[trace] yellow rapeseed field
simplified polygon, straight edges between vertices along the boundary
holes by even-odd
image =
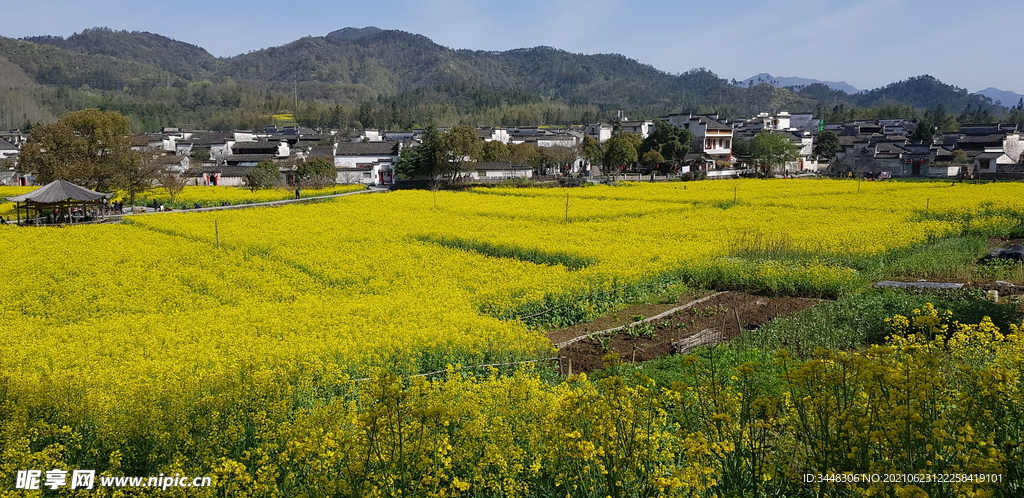
[[[15,207],[14,203],[6,202],[5,198],[21,195],[32,191],[39,187],[26,187],[0,186],[0,216],[7,217],[15,217]]]
[[[187,496],[532,496],[544,489],[574,496],[700,495],[770,448],[757,438],[769,430],[781,455],[818,463],[816,450],[785,438],[797,430],[817,430],[833,422],[801,419],[802,410],[816,410],[812,380],[848,363],[887,379],[901,372],[898,355],[922,346],[912,339],[863,358],[831,356],[821,363],[795,367],[788,392],[812,397],[765,399],[755,426],[738,422],[745,393],[713,383],[665,392],[607,381],[599,385],[580,379],[551,387],[530,371],[473,381],[452,373],[445,382],[399,376],[460,365],[542,358],[553,353],[543,336],[520,321],[496,318],[573,312],[575,319],[595,316],[617,305],[608,292],[668,277],[697,282],[735,282],[779,290],[830,296],[862,284],[858,272],[842,263],[969,230],[1003,230],[1019,222],[1010,213],[1024,211],[1024,188],[1017,184],[963,185],[833,181],[737,181],[596,186],[583,189],[479,189],[462,193],[409,191],[351,196],[320,204],[219,212],[138,216],[123,224],[56,228],[0,227],[5,264],[0,292],[0,452],[0,475],[26,468],[97,468],[109,475],[214,474],[219,487]],[[999,336],[998,367],[979,362],[977,378],[950,388],[942,403],[961,403],[960,393],[1012,368],[1010,352],[1019,352],[1016,335]],[[985,454],[998,423],[967,446],[971,460],[959,468],[994,473],[1007,453]],[[885,455],[888,446],[869,437],[848,462]],[[764,479],[794,479],[795,469],[778,466],[755,474]],[[841,414],[876,431],[888,428],[862,421],[864,410],[851,408]],[[959,329],[965,345],[978,329],[995,337],[985,324]],[[1016,382],[1002,377],[995,389],[1019,394]],[[951,410],[943,423],[959,422],[975,412]],[[861,379],[865,389],[884,389]],[[960,455],[955,443],[945,453]]]
[[[294,190],[283,188],[251,191],[243,188],[219,186],[188,186],[183,189],[176,199],[176,203],[191,207],[196,204],[203,206],[218,206],[222,204],[244,204],[294,199]],[[365,185],[338,185],[321,189],[302,189],[302,197],[313,197],[365,190]],[[137,196],[137,202],[141,204],[154,201],[164,203],[169,203],[171,197],[162,189],[155,189]]]

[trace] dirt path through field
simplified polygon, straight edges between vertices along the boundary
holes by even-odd
[[[789,297],[772,298],[736,292],[724,292],[707,296],[686,296],[678,303],[671,305],[652,305],[636,306],[599,320],[547,333],[553,343],[562,345],[559,350],[563,372],[567,375],[570,363],[573,373],[594,371],[604,366],[602,359],[614,351],[624,362],[642,362],[670,354],[678,345],[686,349],[699,345],[726,341],[755,329],[777,317],[786,316],[821,302],[821,300]]]

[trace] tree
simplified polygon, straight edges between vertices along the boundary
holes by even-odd
[[[814,153],[820,156],[824,156],[830,158],[835,156],[836,152],[842,150],[838,135],[834,132],[830,131],[823,131],[815,137]]]
[[[159,174],[162,168],[159,155],[143,154],[133,152],[129,160],[115,171],[114,176],[111,180],[111,186],[123,191],[128,195],[130,205],[134,206],[136,196],[152,188],[153,182]]]
[[[543,160],[542,156],[535,145],[524,143],[519,144],[514,144],[509,146],[510,154],[510,160],[512,164],[524,166],[538,167]]]
[[[598,165],[602,163],[604,155],[603,148],[599,141],[590,136],[584,136],[579,148],[580,155],[590,165]]]
[[[1024,127],[1024,98],[1021,98],[1016,105],[1011,108],[1011,111],[1007,119],[1008,123],[1016,124],[1019,128]]]
[[[668,162],[675,164],[681,163],[692,147],[695,137],[691,131],[683,129],[661,120],[655,120],[654,129],[638,148],[638,153],[642,156],[652,150],[660,153],[663,159],[660,163]]]
[[[187,184],[188,178],[180,171],[170,166],[164,166],[157,175],[157,184],[165,190],[170,198],[170,202],[174,203],[179,195]]]
[[[441,174],[439,159],[441,145],[441,134],[432,126],[425,129],[421,145],[403,149],[395,165],[396,173],[401,177],[409,179],[426,176],[433,179]]]
[[[641,158],[641,162],[645,165],[652,171],[660,164],[665,162],[665,159],[661,153],[656,150],[651,149],[647,151]]]
[[[505,143],[495,140],[487,141],[482,144],[481,155],[480,161],[484,162],[509,162],[511,159],[511,153],[508,147]]]
[[[554,168],[561,173],[566,173],[570,172],[573,165],[577,161],[578,153],[576,147],[570,147],[558,145],[553,146],[537,148],[544,156],[548,165]]]
[[[191,159],[201,163],[209,160],[211,156],[210,149],[206,148],[196,148],[191,151],[190,156]]]
[[[281,182],[280,176],[280,172],[276,163],[271,160],[266,160],[259,163],[246,175],[246,179],[248,187],[251,191],[267,188],[271,188],[279,186]]]
[[[733,155],[738,156],[750,156],[751,154],[753,139],[749,139],[737,137],[732,140],[732,151]]]
[[[787,136],[769,132],[761,132],[754,137],[751,149],[752,158],[762,177],[768,177],[775,168],[782,166],[789,162],[799,159],[799,150]]]
[[[627,132],[623,132],[614,136],[606,142],[604,148],[605,152],[602,169],[605,175],[615,175],[623,165],[630,165],[634,163],[638,160],[637,148],[643,143],[638,134]]]
[[[482,144],[476,132],[475,128],[467,126],[455,126],[441,136],[438,154],[442,174],[452,179],[460,178],[463,172],[471,171],[481,156]]]
[[[335,183],[337,174],[333,162],[320,158],[315,158],[298,165],[296,172],[297,180],[300,186],[315,188],[324,188]]]
[[[948,114],[942,104],[938,104],[936,108],[925,112],[923,118],[918,121],[917,127],[911,137],[914,140],[924,143],[930,143],[936,133],[940,132],[953,131],[959,130],[959,124],[953,116]]]
[[[47,183],[59,178],[96,190],[109,190],[122,170],[138,166],[139,158],[131,149],[128,137],[130,130],[130,120],[116,111],[101,111],[97,109],[86,109],[67,113],[56,123],[38,126],[33,129],[31,137],[19,153],[18,172],[35,174],[38,182]]]

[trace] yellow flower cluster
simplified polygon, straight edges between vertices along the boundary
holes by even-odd
[[[10,217],[15,215],[15,207],[14,203],[6,202],[6,198],[25,194],[34,190],[39,187],[22,187],[0,186],[0,216]]]
[[[941,339],[901,339],[863,355],[833,353],[789,369],[775,393],[758,384],[768,366],[750,364],[727,376],[701,359],[692,362],[696,384],[665,391],[612,378],[596,384],[581,378],[551,386],[531,372],[477,379],[452,371],[441,382],[395,375],[466,365],[537,358],[550,353],[546,339],[517,320],[497,320],[533,305],[540,316],[557,313],[557,296],[579,297],[582,317],[600,311],[600,295],[667,274],[794,290],[849,286],[857,281],[856,271],[829,262],[829,256],[870,255],[965,230],[983,214],[1024,208],[1014,185],[867,184],[802,181],[726,181],[541,190],[492,189],[458,193],[409,191],[353,196],[308,206],[134,217],[130,224],[59,228],[0,227],[6,263],[0,294],[0,387],[2,474],[36,466],[96,468],[113,475],[147,475],[164,472],[217,476],[216,493],[238,496],[512,496],[735,495],[756,487],[770,494],[792,484],[800,470],[922,470],[996,472],[1017,454],[1006,448],[1005,399],[1019,400],[1020,331],[997,335],[987,323],[960,326],[927,307],[912,319],[919,329],[949,324]],[[786,251],[810,255],[806,263],[771,258]]]
[[[188,205],[197,204],[204,206],[218,206],[224,204],[244,204],[294,199],[294,190],[286,189],[268,189],[252,191],[243,188],[218,186],[188,186],[183,189],[176,199],[176,203]],[[365,190],[363,185],[338,185],[321,189],[302,189],[302,197],[316,197]],[[164,190],[157,188],[137,196],[137,201],[154,201],[166,203],[170,201],[170,197]]]

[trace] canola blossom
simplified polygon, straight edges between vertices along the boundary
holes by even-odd
[[[1024,206],[1020,185],[972,185],[743,180],[539,190],[497,188],[435,193],[422,190],[351,196],[316,204],[206,213],[179,213],[132,217],[130,223],[58,228],[0,227],[0,245],[8,258],[0,298],[3,344],[0,348],[4,457],[0,475],[32,465],[100,469],[111,475],[169,473],[216,476],[218,493],[239,496],[386,496],[532,496],[541,489],[571,496],[621,496],[646,488],[650,495],[711,495],[728,483],[723,477],[753,464],[748,452],[761,451],[811,461],[824,472],[833,464],[820,453],[821,441],[797,440],[795,435],[833,422],[800,420],[800,410],[818,410],[795,395],[836,376],[833,364],[869,361],[836,356],[817,366],[794,366],[789,398],[765,399],[751,425],[735,424],[746,397],[714,383],[664,393],[649,387],[582,380],[550,386],[531,372],[475,380],[451,373],[444,382],[401,376],[463,365],[542,358],[552,353],[543,335],[516,318],[537,315],[548,322],[592,318],[615,307],[615,290],[661,279],[828,296],[862,284],[857,270],[845,263],[962,232],[995,233],[1015,227]],[[957,395],[992,379],[981,372],[941,395],[950,415],[929,415],[947,425],[975,414],[956,410]],[[972,368],[1012,368],[1017,335],[1006,334],[998,352],[983,352]],[[992,473],[1007,459],[968,444],[962,469]],[[867,437],[846,462],[875,462],[892,441]],[[900,357],[879,349],[869,358],[881,379],[897,380]],[[779,465],[753,473],[769,483],[791,478],[792,468]],[[1001,426],[979,419],[980,440],[990,449]],[[857,398],[848,401],[851,432],[867,406]],[[990,389],[1019,394],[1017,385],[1008,381]],[[400,454],[392,450],[399,439],[415,442]],[[939,456],[962,455],[957,444]],[[864,378],[857,389],[876,389]],[[919,347],[894,341],[894,349]]]
[[[294,190],[285,188],[271,189],[263,189],[252,191],[243,188],[220,186],[186,186],[176,198],[175,203],[185,207],[191,207],[197,204],[204,207],[217,206],[224,204],[246,204],[294,199]],[[320,189],[302,189],[302,197],[316,197],[365,190],[365,185],[338,185]],[[150,203],[154,201],[170,205],[170,197],[164,189],[156,188],[137,196],[137,202]]]
[[[10,202],[6,202],[6,198],[25,194],[34,190],[39,187],[24,187],[0,186],[0,216],[9,217],[15,216],[15,204]]]

